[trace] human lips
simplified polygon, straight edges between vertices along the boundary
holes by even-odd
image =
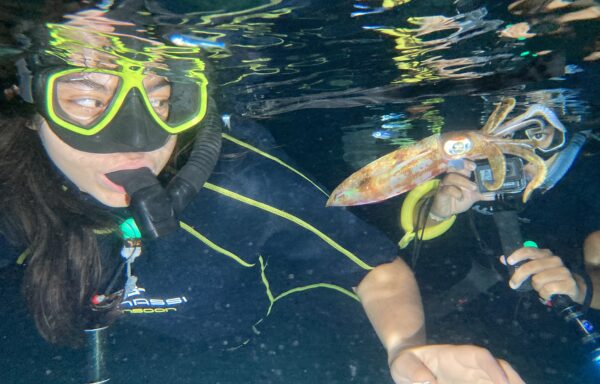
[[[102,174],[101,176],[101,180],[104,185],[108,187],[112,191],[120,193],[125,194],[126,192],[124,187],[113,182],[105,175],[107,174]]]

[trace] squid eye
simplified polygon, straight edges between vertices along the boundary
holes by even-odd
[[[451,156],[460,156],[465,154],[469,152],[472,148],[472,143],[470,139],[466,138],[461,138],[454,140],[448,140],[444,143],[443,148],[446,153]]]

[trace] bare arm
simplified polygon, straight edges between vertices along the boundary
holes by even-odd
[[[392,262],[376,267],[365,277],[356,290],[366,312],[376,332],[387,351],[391,374],[396,384],[415,383],[446,384],[478,384],[482,383],[499,384],[524,384],[521,379],[508,363],[497,359],[486,349],[471,345],[425,345],[424,315],[419,291],[414,276],[410,269],[400,258]]]
[[[413,274],[409,267],[400,258],[390,263],[380,265],[370,272],[362,281],[356,290],[367,315],[386,350],[390,359],[397,355],[398,351],[407,347],[421,345],[425,343],[425,336],[424,315],[419,290]]]

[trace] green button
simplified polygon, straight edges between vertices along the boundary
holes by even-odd
[[[523,243],[524,248],[525,247],[538,248],[538,245],[534,241],[528,240]]]

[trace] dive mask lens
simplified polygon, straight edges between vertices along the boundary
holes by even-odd
[[[174,133],[182,132],[190,127],[197,125],[204,117],[206,113],[206,102],[207,104],[206,93],[203,84],[173,80],[170,84],[171,88],[169,111],[168,116],[164,122],[167,131]]]
[[[180,133],[195,126],[203,119],[206,112],[207,95],[205,78],[176,80],[153,74],[145,74],[138,72],[121,72],[106,70],[91,71],[87,69],[71,69],[54,73],[48,76],[45,88],[47,117],[57,125],[80,135],[89,136],[97,134],[111,123],[123,105],[127,96],[133,88],[138,90],[148,113],[158,127],[170,134]]]
[[[81,72],[74,72],[49,78],[50,91],[52,96],[48,106],[48,113],[51,120],[66,128],[81,134],[90,134],[100,126],[107,126],[101,122],[112,117],[110,113],[115,104],[115,98],[124,81],[118,76],[107,73]]]

